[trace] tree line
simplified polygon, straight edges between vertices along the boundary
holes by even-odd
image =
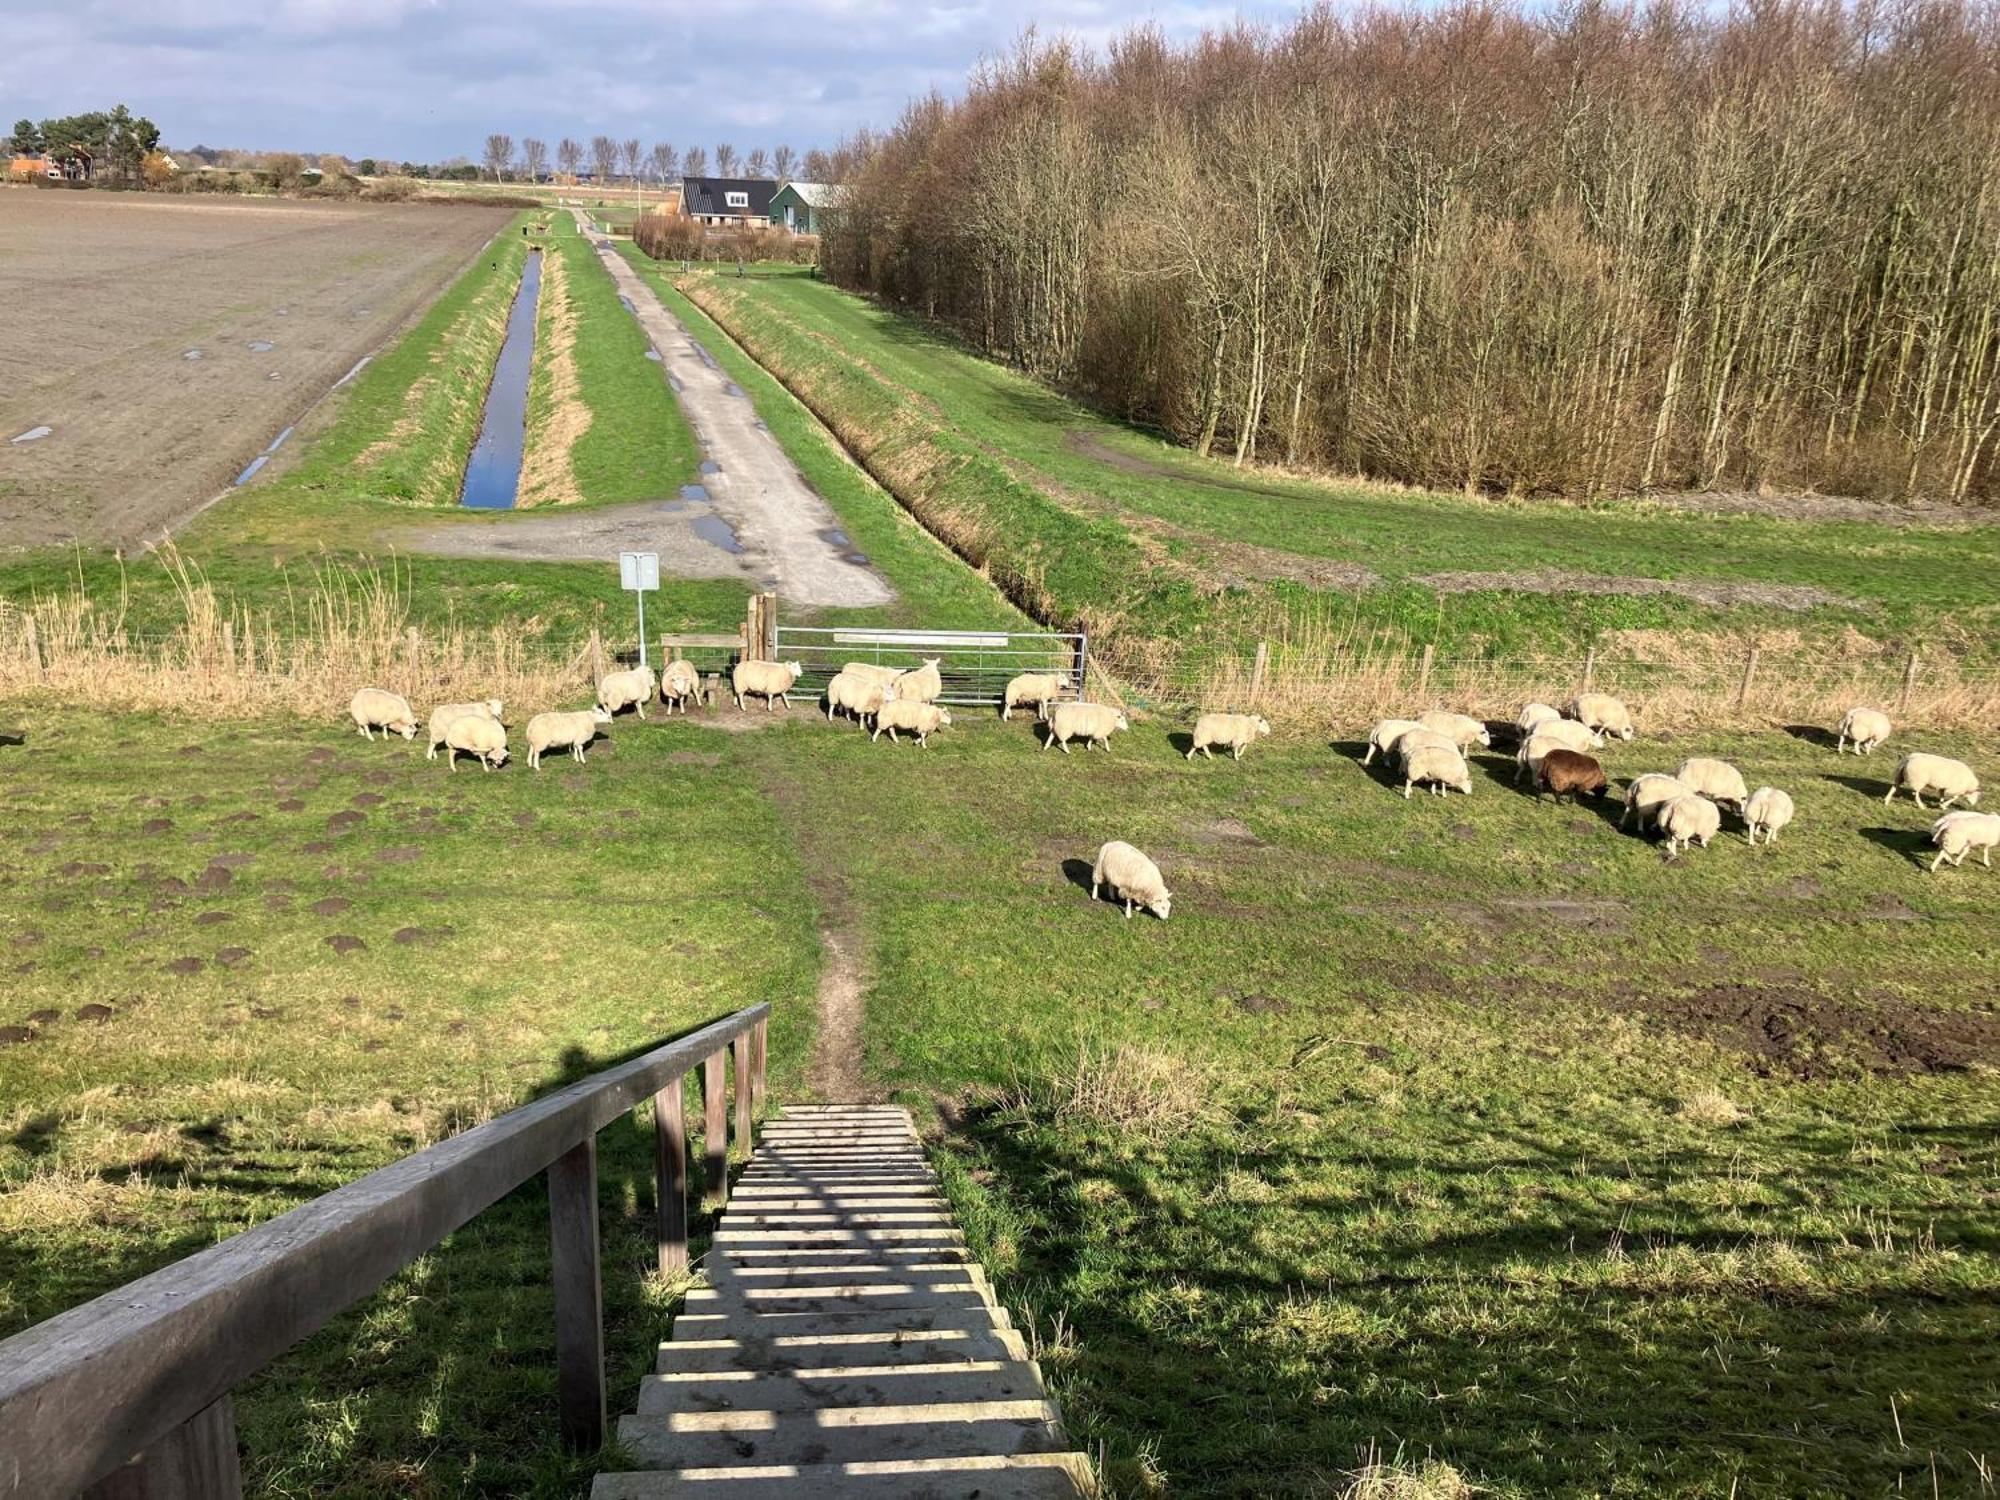
[[[709,176],[709,154],[705,146],[690,146],[683,152],[667,142],[647,146],[637,137],[619,140],[606,135],[594,136],[588,144],[567,137],[557,142],[552,153],[547,142],[529,136],[517,143],[510,134],[497,133],[487,136],[482,156],[483,169],[494,181],[513,180],[542,181],[551,171],[574,179],[589,161],[594,182],[612,184],[622,176],[629,187],[648,181],[663,185],[681,176]],[[768,150],[759,146],[741,154],[734,144],[725,142],[714,147],[714,175],[783,181],[795,177],[808,181],[832,181],[836,155],[814,148],[802,156],[787,144]]]
[[[893,131],[865,146],[822,255],[833,278],[953,325],[979,347],[1201,450],[1480,491],[1581,493],[1745,485],[1993,501],[2000,473],[2000,13],[1978,0],[1743,0],[1725,9],[1664,0],[1640,8],[1580,0],[1534,11],[1504,1],[1431,10],[1309,11],[1281,30],[1239,25],[1176,48],[1151,29],[1130,30],[1099,56],[1032,40],[975,73],[962,100],[917,100]]]
[[[25,118],[16,121],[8,141],[14,153],[24,156],[46,154],[58,161],[75,161],[79,173],[91,179],[107,176],[128,181],[140,178],[146,158],[159,148],[160,130],[148,117],[136,116],[122,103],[108,111],[93,111],[36,121]]]

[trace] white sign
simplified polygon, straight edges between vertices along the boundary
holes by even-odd
[[[653,552],[620,552],[619,559],[622,589],[635,592],[657,591],[659,587],[659,565],[658,554]]]

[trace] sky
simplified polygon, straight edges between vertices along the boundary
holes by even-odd
[[[436,162],[461,154],[477,161],[488,133],[585,141],[599,133],[684,147],[830,146],[859,126],[890,127],[908,99],[934,87],[953,94],[979,59],[1008,50],[1028,25],[1098,46],[1132,23],[1152,22],[1174,39],[1281,9],[1268,3],[1210,4],[1197,0],[705,0],[95,0],[72,0],[62,6],[22,6],[9,20],[0,62],[0,131],[22,116],[38,119],[124,103],[159,124],[167,145],[299,150]]]

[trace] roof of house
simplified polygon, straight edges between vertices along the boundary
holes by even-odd
[[[817,209],[829,208],[837,205],[840,190],[838,185],[800,181],[788,179],[778,191],[789,190],[808,206]]]
[[[729,179],[705,177],[686,177],[683,181],[683,196],[687,212],[693,215],[729,215],[765,217],[778,185],[767,179]],[[741,192],[747,195],[747,206],[729,207],[725,195],[730,192]]]

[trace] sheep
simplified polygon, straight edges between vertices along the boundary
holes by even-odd
[[[872,663],[852,661],[842,664],[841,672],[861,679],[886,683],[894,680],[903,674],[904,669]]]
[[[1364,766],[1370,764],[1378,752],[1386,754],[1393,750],[1397,740],[1404,734],[1421,727],[1417,721],[1405,719],[1384,719],[1376,723],[1371,729],[1368,737],[1367,748],[1361,762]]]
[[[1559,801],[1566,794],[1573,802],[1586,793],[1594,795],[1602,800],[1608,788],[1608,781],[1600,763],[1594,757],[1557,747],[1546,754],[1537,770],[1536,797],[1538,802],[1545,790]]]
[[[1765,843],[1775,843],[1781,830],[1793,821],[1796,807],[1792,798],[1783,790],[1768,786],[1759,786],[1749,797],[1742,807],[1749,843],[1758,844],[1760,832]]]
[[[1475,744],[1490,748],[1492,738],[1483,721],[1449,711],[1433,710],[1419,715],[1417,722],[1423,727],[1448,737],[1461,752]]]
[[[1110,736],[1115,732],[1130,730],[1125,713],[1107,705],[1083,702],[1064,702],[1056,705],[1048,720],[1048,730],[1043,749],[1059,744],[1064,754],[1069,754],[1069,740],[1082,738],[1087,748],[1100,743],[1108,752]]]
[[[1195,724],[1186,758],[1191,761],[1198,749],[1207,759],[1212,759],[1212,746],[1219,744],[1230,750],[1233,759],[1240,760],[1243,750],[1259,738],[1270,735],[1271,727],[1267,719],[1259,715],[1224,713],[1207,713],[1200,716]]]
[[[478,757],[484,770],[490,771],[508,759],[506,729],[496,721],[481,715],[461,715],[446,726],[448,769],[455,773],[456,754],[463,752]]]
[[[359,731],[372,742],[374,728],[383,728],[386,737],[389,732],[401,733],[406,740],[413,740],[417,729],[416,718],[407,700],[399,695],[375,688],[363,688],[355,693],[350,703],[350,714]]]
[[[451,720],[463,714],[479,714],[499,722],[503,717],[503,706],[501,700],[489,699],[477,702],[440,705],[431,710],[428,723],[429,743],[427,759],[435,760],[439,746],[444,743],[446,729]]]
[[[1099,898],[1100,887],[1108,885],[1115,900],[1123,901],[1125,917],[1129,920],[1136,906],[1146,908],[1164,921],[1169,919],[1172,897],[1155,862],[1130,844],[1122,841],[1110,841],[1101,846],[1093,866],[1091,896],[1094,902]]]
[[[689,698],[699,707],[703,703],[702,680],[699,671],[689,662],[681,658],[675,658],[662,669],[659,686],[659,695],[665,712],[670,713],[676,705],[685,716]]]
[[[1542,723],[1516,752],[1517,768],[1515,779],[1517,783],[1524,777],[1538,775],[1543,758],[1552,750],[1561,749],[1581,754],[1594,746],[1589,730],[1578,724],[1563,720]]]
[[[1445,788],[1453,788],[1469,796],[1471,784],[1465,761],[1458,751],[1448,746],[1426,745],[1417,750],[1405,763],[1403,794],[1408,801],[1413,787],[1420,782],[1427,784],[1434,795],[1442,795]]]
[[[1660,804],[1655,811],[1655,828],[1666,836],[1668,855],[1675,856],[1694,843],[1706,848],[1720,828],[1720,813],[1714,802],[1700,795],[1691,793]]]
[[[1928,789],[1942,794],[1942,799],[1937,805],[1940,811],[1948,809],[1953,801],[1962,799],[1970,806],[1976,805],[1980,795],[1979,781],[1971,768],[1961,761],[1928,753],[1912,753],[1901,762],[1883,800],[1885,804],[1891,801],[1898,790],[1908,790],[1918,807],[1923,808],[1922,793]]]
[[[1838,728],[1837,753],[1845,753],[1848,742],[1852,741],[1856,755],[1870,754],[1891,735],[1893,727],[1887,715],[1879,710],[1855,706],[1845,713]]]
[[[1555,708],[1540,702],[1531,702],[1523,707],[1515,722],[1519,740],[1524,743],[1544,724],[1562,720],[1562,714]]]
[[[1929,867],[1933,874],[1947,859],[1956,867],[1961,867],[1968,852],[1979,849],[1982,865],[1991,868],[1991,849],[2000,842],[2000,814],[1960,810],[1946,814],[1932,825],[1930,838],[1939,851]]]
[[[902,700],[925,702],[935,701],[942,691],[942,680],[939,670],[941,658],[925,659],[920,666],[897,676],[894,680],[897,688],[897,697]]]
[[[826,690],[827,718],[830,722],[839,710],[850,712],[858,720],[865,721],[877,716],[884,703],[896,699],[897,690],[893,682],[860,677],[843,670],[830,681]]]
[[[1621,700],[1612,695],[1597,693],[1579,693],[1565,707],[1567,717],[1590,728],[1597,736],[1600,745],[1606,736],[1615,734],[1620,739],[1630,741],[1633,737],[1634,729],[1630,711]]]
[[[567,748],[577,763],[585,763],[584,748],[596,736],[599,726],[611,723],[612,715],[600,706],[574,712],[546,712],[535,715],[528,721],[525,731],[529,746],[529,765],[537,771],[546,750]]]
[[[1740,816],[1748,796],[1747,784],[1739,771],[1731,764],[1714,758],[1696,757],[1682,762],[1673,774],[1690,791],[1719,805],[1732,804]]]
[[[1045,717],[1048,704],[1057,699],[1067,686],[1066,676],[1054,673],[1023,673],[1011,678],[1005,686],[1003,696],[1002,721],[1010,720],[1012,707],[1028,704],[1036,709],[1038,719]]]
[[[1624,829],[1635,812],[1640,815],[1642,827],[1649,825],[1657,807],[1680,796],[1693,795],[1692,790],[1673,777],[1663,773],[1646,773],[1633,780],[1628,787],[1619,826]]]
[[[605,675],[598,685],[597,706],[614,715],[622,708],[633,707],[641,719],[645,718],[645,704],[653,696],[656,684],[651,667],[642,666]]]
[[[802,664],[798,662],[774,662],[746,660],[737,663],[732,670],[732,686],[737,709],[744,709],[746,696],[764,696],[767,701],[767,712],[773,711],[777,702],[782,701],[789,710],[789,691],[802,673]]]
[[[1462,753],[1459,746],[1452,737],[1427,728],[1420,727],[1404,734],[1397,739],[1392,754],[1393,759],[1399,767],[1406,765],[1411,757],[1425,748],[1441,747]]]
[[[887,731],[893,743],[898,741],[897,730],[913,732],[920,748],[927,748],[928,734],[953,723],[949,710],[941,705],[896,697],[887,699],[877,712],[871,743]]]

